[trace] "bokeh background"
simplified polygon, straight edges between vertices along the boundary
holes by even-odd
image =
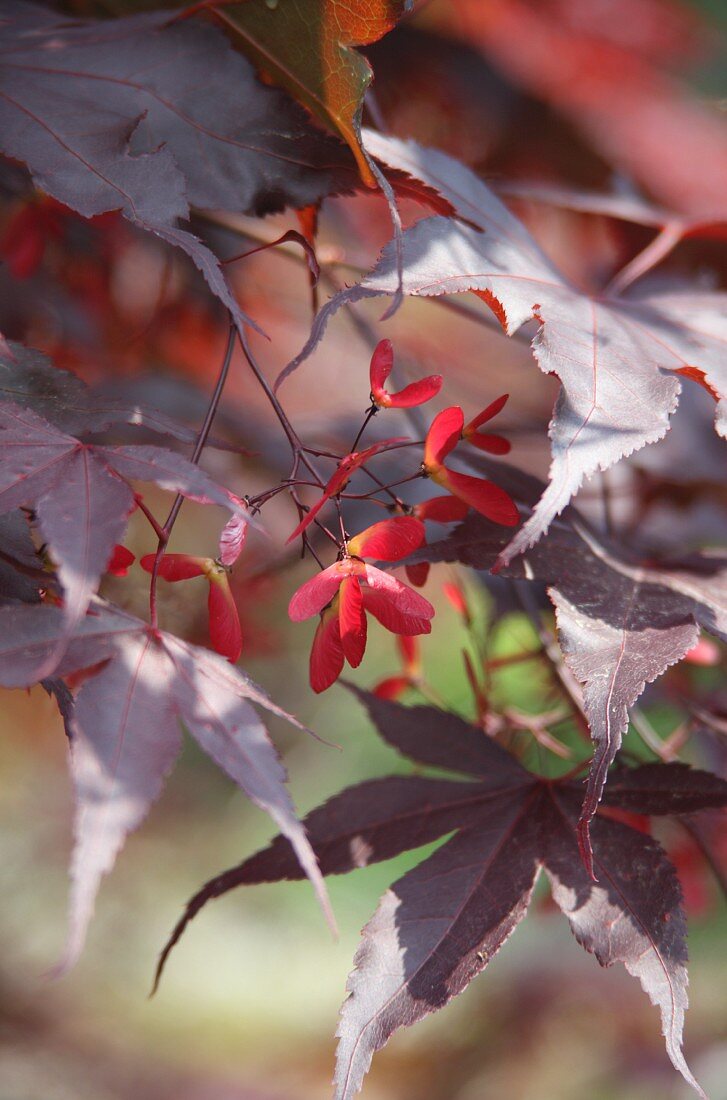
[[[269,840],[270,824],[190,742],[159,801],[103,886],[86,953],[75,970],[58,981],[45,977],[63,947],[72,811],[63,728],[51,700],[40,690],[3,693],[0,806],[0,1100],[312,1100],[329,1094],[336,1018],[359,933],[386,885],[421,858],[420,852],[329,882],[341,938],[333,943],[306,883],[241,890],[205,908],[174,952],[157,997],[147,999],[157,954],[188,896],[205,880]],[[681,1100],[690,1094],[666,1060],[656,1012],[626,972],[601,970],[576,944],[542,892],[524,923],[484,974],[440,1015],[396,1036],[376,1059],[365,1089],[366,1100]],[[69,217],[30,279],[10,281],[0,265],[0,331],[40,347],[105,391],[136,396],[192,423],[198,422],[225,345],[224,319],[182,262],[111,217],[88,224]],[[501,59],[452,32],[447,0],[436,0],[367,52],[377,73],[372,113],[396,133],[440,146],[481,170],[496,186],[515,181],[643,194],[665,203],[680,134],[664,133],[665,158],[648,180],[634,178],[587,127],[535,84],[517,80]],[[513,395],[498,425],[512,439],[514,462],[543,477],[548,469],[547,424],[557,385],[535,368],[528,345],[531,331],[507,341],[481,302],[466,295],[454,302],[408,302],[383,328],[380,304],[337,317],[318,351],[280,392],[285,407],[305,441],[339,449],[354,437],[368,402],[368,359],[383,334],[394,342],[400,382],[435,371],[446,375],[442,404],[460,403],[473,414],[507,389]],[[268,535],[253,534],[233,581],[246,635],[242,666],[274,696],[335,748],[273,723],[301,813],[349,783],[409,767],[378,740],[357,704],[340,685],[315,698],[306,683],[312,627],[287,622],[286,603],[311,566],[277,558],[294,520],[292,505],[281,497],[264,510]],[[583,489],[578,503],[598,525],[608,516],[644,553],[725,544],[725,445],[713,436],[709,395],[688,383],[669,438]],[[724,4],[649,0],[548,0],[539,14],[596,45],[639,57],[660,80],[669,72],[675,106],[693,96],[724,122],[727,100]],[[691,1000],[686,1036],[687,1059],[713,1100],[727,1100],[727,995],[724,904],[707,869],[674,826],[661,835],[682,870],[690,918]],[[425,592],[438,608],[437,629],[420,647],[426,677],[437,696],[462,715],[474,715],[461,657],[472,640],[441,586],[462,583],[490,655],[515,655],[537,644],[530,621],[481,578],[437,567]],[[274,338],[254,345],[271,380],[305,342],[311,318],[310,290],[301,252],[291,245],[229,265],[242,304]],[[649,240],[652,230],[531,200],[511,201],[562,269],[583,286],[601,286]],[[215,431],[255,457],[210,449],[205,466],[239,493],[262,491],[287,473],[286,443],[243,362],[236,361]],[[324,203],[317,248],[322,265],[321,301],[371,263],[391,232],[386,207],[377,196],[358,196]],[[223,215],[198,225],[227,257],[296,225],[292,213],[257,221]],[[514,665],[492,683],[492,706],[536,712],[548,690],[547,673],[537,664]],[[726,274],[724,240],[687,241],[660,270],[659,277],[698,276],[718,286]],[[205,585],[164,586],[163,625],[202,643],[205,637]],[[185,504],[171,550],[213,554],[223,516]],[[365,662],[352,678],[368,688],[398,669],[394,638],[374,627]],[[723,666],[675,671],[699,698],[726,709]],[[666,694],[646,694],[644,708],[657,735],[669,736],[684,716]],[[146,576],[135,565],[127,578],[108,581],[109,596],[143,614]],[[551,770],[570,766],[534,742],[518,745],[533,767]],[[696,742],[683,747],[682,757],[718,767],[721,746]],[[6,172],[2,182],[6,222],[23,198],[23,181]],[[376,420],[368,438],[421,430],[422,421]],[[138,556],[154,548],[147,527],[133,516],[127,544]],[[565,725],[562,739],[577,760],[588,751]],[[647,760],[650,751],[632,730],[626,749]],[[162,515],[167,500],[149,492],[146,502]],[[414,202],[402,203],[405,221],[423,215]],[[352,526],[381,518],[362,507]]]

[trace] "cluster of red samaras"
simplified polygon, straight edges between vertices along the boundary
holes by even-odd
[[[501,411],[508,397],[504,394],[466,425],[461,407],[446,408],[435,417],[425,439],[422,472],[449,493],[414,505],[409,514],[376,523],[345,543],[341,559],[298,588],[289,605],[289,617],[296,622],[321,614],[310,657],[310,682],[315,692],[322,692],[338,678],[346,662],[356,668],[363,658],[367,637],[367,612],[393,633],[405,637],[430,633],[434,608],[426,599],[387,573],[365,562],[366,557],[383,562],[398,562],[426,543],[425,520],[445,523],[462,519],[471,507],[499,525],[514,526],[520,521],[517,507],[505,491],[487,479],[465,475],[449,468],[443,462],[461,441],[469,442],[480,450],[499,455],[507,454],[511,445],[502,437],[477,430]],[[394,362],[391,344],[385,339],[374,350],[370,370],[371,401],[378,408],[408,408],[422,404],[438,394],[442,384],[441,376],[430,376],[391,394],[384,388]],[[376,454],[403,440],[389,439],[343,458],[317,501],[291,534],[289,541],[301,534],[313,521],[328,500],[342,492],[352,474]],[[429,566],[423,563],[407,567],[408,579],[417,586],[425,582]]]
[[[443,463],[461,440],[492,454],[505,455],[511,446],[503,437],[478,431],[501,410],[508,398],[505,394],[466,425],[460,407],[446,408],[435,417],[425,439],[422,473],[446,490],[447,494],[417,503],[408,513],[377,523],[345,542],[339,560],[300,587],[289,604],[290,619],[297,622],[321,614],[310,658],[310,682],[316,693],[325,690],[339,677],[345,662],[356,668],[363,658],[367,637],[367,612],[402,640],[430,632],[434,608],[427,600],[387,572],[367,563],[365,559],[393,563],[407,557],[426,542],[425,521],[447,523],[461,520],[472,507],[497,524],[512,526],[519,520],[517,508],[506,492],[489,480],[461,474]],[[229,581],[229,571],[243,549],[247,527],[243,517],[234,517],[223,530],[217,558],[175,554],[147,554],[139,560],[143,569],[173,583],[204,575],[209,585],[208,603],[210,640],[213,648],[234,663],[243,649],[240,619]],[[375,349],[370,368],[371,401],[378,408],[407,408],[422,404],[440,393],[442,377],[430,376],[391,394],[384,388],[394,361],[390,342],[384,340]],[[291,534],[289,542],[306,531],[328,500],[341,494],[354,472],[374,456],[407,438],[388,439],[343,457],[319,497]],[[116,547],[107,571],[123,577],[135,557],[121,546]],[[420,587],[427,579],[429,563],[406,566],[409,582]],[[405,675],[411,683],[411,668]]]

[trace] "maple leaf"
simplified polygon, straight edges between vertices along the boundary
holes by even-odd
[[[133,405],[100,396],[75,375],[54,365],[50,358],[40,351],[9,340],[4,347],[0,346],[0,400],[11,401],[38,414],[63,431],[75,435],[104,432],[112,426],[128,425],[142,428],[192,444],[196,442],[197,433],[160,411],[139,403]]]
[[[371,188],[377,183],[361,141],[361,119],[364,95],[374,75],[368,61],[352,47],[376,42],[392,29],[411,5],[411,0],[369,0],[355,5],[339,0],[289,0],[285,3],[271,5],[262,0],[247,0],[240,4],[222,5],[204,4],[229,31],[240,50],[252,57],[266,75],[285,87],[320,119],[338,133],[351,148],[363,180]]]
[[[21,506],[34,508],[40,533],[56,565],[64,596],[64,613],[69,634],[84,613],[113,554],[115,544],[121,542],[135,499],[129,480],[151,481],[164,488],[203,503],[215,503],[234,513],[242,510],[236,498],[185,458],[166,449],[149,445],[110,446],[83,443],[29,410],[7,402],[0,402],[0,510],[4,514]],[[47,667],[39,675],[48,675],[53,667]]]
[[[373,1056],[399,1027],[410,1025],[443,1006],[483,970],[526,913],[539,872],[544,868],[551,882],[554,899],[567,917],[577,939],[604,967],[621,961],[660,1010],[667,1051],[674,1065],[701,1097],[705,1096],[684,1061],[681,1045],[687,986],[685,928],[676,873],[658,844],[651,837],[604,817],[594,823],[594,851],[600,882],[591,881],[578,858],[577,825],[580,790],[572,782],[545,780],[526,771],[500,746],[458,717],[427,707],[406,708],[354,688],[383,739],[414,762],[474,777],[466,781],[411,775],[371,780],[342,792],[308,815],[304,821],[323,874],[345,873],[419,847],[456,830],[455,836],[389,888],[363,934],[340,1017],[336,1100],[348,1100],[358,1091]],[[710,774],[677,765],[637,767],[614,786],[614,804],[635,804],[643,787],[649,814],[672,813],[687,806],[703,809],[727,806],[727,783]],[[299,878],[302,874],[286,841],[280,836],[265,850],[209,881],[190,901],[159,959],[157,982],[170,951],[188,923],[208,901],[240,885]]]
[[[711,790],[718,798],[720,790],[724,790],[724,780],[708,772],[701,772],[698,791],[694,785],[694,769],[683,763],[673,762],[665,769],[662,763],[643,764],[636,768],[618,767],[611,772],[603,798],[604,804],[629,811],[648,815],[665,813],[679,815],[694,813],[705,809],[704,800]]]
[[[581,815],[581,839],[584,856],[589,865],[588,825],[602,795],[607,773],[628,727],[628,710],[637,700],[647,684],[660,676],[669,666],[682,659],[696,642],[700,626],[727,640],[727,556],[694,554],[682,567],[661,568],[644,565],[606,548],[586,527],[572,506],[550,529],[543,539],[501,570],[504,576],[545,583],[555,608],[558,636],[565,661],[583,688],[583,702],[595,748]],[[507,536],[479,516],[471,515],[446,538],[419,549],[404,563],[456,561],[478,569],[491,569],[499,560]],[[541,483],[499,462],[495,467],[499,481],[528,505],[537,499]],[[486,459],[478,463],[488,469]]]
[[[204,750],[278,826],[290,838],[332,923],[325,891],[316,862],[285,787],[286,774],[253,703],[297,725],[296,720],[276,706],[261,689],[221,657],[153,628],[116,608],[97,600],[69,641],[58,670],[60,676],[101,664],[100,670],[85,679],[77,695],[70,724],[72,729],[71,766],[77,801],[68,941],[62,967],[69,967],[80,955],[101,877],[110,871],[127,834],[137,828],[157,797],[181,747],[180,721]],[[35,681],[35,667],[66,638],[66,622],[58,607],[38,606],[0,608],[0,683],[8,687],[28,686]]]
[[[13,602],[34,603],[40,600],[39,590],[42,574],[42,563],[36,552],[26,517],[19,510],[0,516],[0,602],[4,604]]]
[[[217,208],[260,214],[292,204],[306,206],[331,191],[338,165],[348,180],[352,175],[333,140],[311,129],[303,112],[280,91],[262,86],[247,61],[230,48],[223,35],[214,27],[171,22],[167,11],[102,22],[82,21],[36,5],[10,0],[2,8],[3,45],[0,52],[0,147],[5,154],[27,164],[38,187],[86,217],[119,209],[129,221],[185,251],[240,326],[254,323],[239,308],[213,252],[178,223],[188,217],[190,205],[205,209]]]
[[[373,153],[384,163],[396,167],[438,189],[467,224],[454,218],[432,217],[421,220],[403,234],[404,294],[424,297],[475,290],[491,306],[509,336],[533,318],[540,326],[531,346],[541,371],[557,374],[563,384],[549,429],[553,455],[549,484],[537,508],[502,553],[506,562],[541,537],[554,517],[561,512],[586,477],[665,435],[679,398],[679,373],[706,383],[719,399],[716,418],[717,433],[727,437],[725,354],[727,294],[688,290],[591,297],[570,285],[540,249],[525,227],[469,169],[440,152],[372,133],[366,137]],[[283,374],[295,369],[317,345],[330,318],[343,304],[381,295],[395,295],[399,289],[396,248],[386,246],[374,271],[359,284],[336,295],[319,313],[307,345]]]

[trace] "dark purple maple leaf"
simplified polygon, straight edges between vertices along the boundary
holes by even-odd
[[[219,30],[192,21],[169,25],[169,11],[100,22],[79,20],[38,5],[8,0],[0,14],[0,150],[28,165],[37,186],[86,217],[119,209],[128,220],[186,252],[239,325],[255,324],[240,310],[212,251],[178,222],[189,217],[190,206],[260,214],[292,204],[301,207],[356,181],[349,157],[339,144],[309,125],[303,111],[280,91],[261,85],[248,61],[233,51]]]
[[[683,568],[656,568],[636,562],[602,544],[572,507],[553,524],[541,540],[502,569],[503,576],[545,583],[555,609],[558,637],[566,664],[583,687],[583,702],[595,748],[582,811],[581,838],[585,860],[589,864],[588,824],[602,795],[607,773],[628,727],[628,712],[648,683],[658,678],[669,666],[680,660],[698,639],[700,626],[727,640],[727,558],[720,555],[694,555]],[[500,560],[508,533],[473,513],[445,539],[416,551],[405,563],[450,561],[489,571]],[[541,482],[506,465],[477,459],[477,469],[494,470],[497,481],[527,507],[537,499]]]
[[[181,748],[181,722],[201,747],[282,830],[316,889],[327,917],[332,921],[325,888],[313,854],[285,786],[286,773],[253,704],[299,725],[241,672],[216,655],[158,630],[102,601],[95,601],[88,615],[76,627],[58,666],[59,675],[99,666],[81,685],[71,711],[64,714],[71,731],[70,764],[77,800],[68,942],[61,968],[71,966],[81,952],[101,877],[110,871],[128,833],[137,828],[159,794]],[[37,605],[0,608],[0,683],[7,687],[28,686],[35,681],[35,668],[68,637],[64,616],[57,607]]]
[[[0,516],[0,603],[27,602],[25,603],[39,602],[40,579],[43,572],[42,563],[36,552],[30,533],[30,528],[26,517],[19,510]]]
[[[701,772],[699,790],[694,786],[694,770],[684,763],[672,762],[666,769],[661,763],[645,764],[637,768],[619,767],[611,772],[603,797],[603,804],[646,815],[667,813],[677,815],[690,814],[704,809],[704,799],[711,788],[717,797],[724,788],[724,780],[710,772]]]
[[[540,325],[531,347],[542,372],[559,376],[562,385],[549,430],[553,454],[549,484],[529,519],[500,553],[504,564],[536,542],[573,496],[585,478],[665,435],[680,395],[680,370],[705,380],[722,399],[727,395],[724,348],[727,337],[727,294],[696,289],[615,296],[588,295],[570,284],[545,255],[525,227],[474,173],[443,153],[372,132],[366,135],[367,148],[384,164],[402,170],[436,190],[452,205],[460,220],[438,216],[422,219],[403,234],[403,293],[421,297],[476,291],[489,303],[509,336],[533,319]],[[319,313],[306,346],[281,377],[296,368],[315,348],[331,316],[344,304],[382,295],[396,295],[399,289],[396,249],[389,243],[372,272],[362,282],[337,294]],[[727,417],[723,400],[717,405],[716,430],[727,437]]]
[[[132,404],[100,397],[79,378],[71,373],[53,365],[48,356],[38,350],[10,341],[0,349],[0,400],[13,402],[38,414],[66,433],[76,435],[105,432],[112,426],[128,425],[142,428],[192,444],[196,441],[196,432],[160,411],[140,403]]]
[[[49,696],[55,700],[64,725],[64,730],[70,743],[73,735],[74,700],[72,692],[60,677],[50,677],[40,681],[41,685]]]
[[[572,782],[545,780],[528,772],[482,732],[454,716],[428,707],[406,708],[354,688],[384,740],[416,761],[474,777],[469,782],[409,775],[372,780],[342,792],[308,815],[304,822],[323,874],[344,873],[418,847],[457,829],[455,836],[389,888],[363,934],[340,1017],[336,1100],[347,1100],[359,1091],[373,1055],[399,1027],[408,1026],[443,1006],[483,970],[525,915],[540,869],[546,869],[557,905],[564,911],[578,941],[605,966],[621,961],[660,1010],[667,1051],[674,1065],[700,1096],[704,1095],[682,1056],[681,1044],[687,985],[685,927],[677,878],[662,849],[652,838],[618,822],[599,817],[593,824],[593,850],[600,881],[594,883],[580,862],[578,846],[580,788]],[[727,806],[727,784],[716,776],[679,765],[657,765],[662,777],[654,777],[655,765],[618,774],[613,804],[644,788],[648,814],[673,813],[676,807],[711,808]],[[300,878],[302,873],[284,838],[279,837],[266,849],[211,880],[192,898],[160,957],[157,982],[172,946],[205,903],[239,885]]]
[[[56,565],[63,592],[68,635],[82,617],[113,552],[114,545],[122,540],[128,517],[135,503],[131,480],[149,481],[203,503],[215,503],[236,514],[242,510],[238,500],[185,458],[166,449],[148,445],[113,446],[85,444],[29,410],[7,402],[0,402],[0,514],[25,506],[34,509],[39,531]],[[52,673],[52,663],[61,653],[48,654],[49,666],[39,670],[39,678]]]

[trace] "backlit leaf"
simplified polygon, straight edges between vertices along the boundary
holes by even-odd
[[[244,53],[251,57],[266,75],[285,87],[316,116],[340,135],[351,148],[363,179],[372,188],[376,181],[361,143],[361,118],[364,96],[373,76],[369,62],[352,47],[373,43],[391,30],[411,5],[411,0],[368,0],[352,5],[341,0],[284,0],[272,4],[262,0],[248,0],[241,4],[212,5],[216,18],[229,29],[232,39]]]
[[[718,434],[727,436],[724,399],[727,394],[724,348],[727,337],[727,295],[689,289],[661,292],[633,292],[623,296],[588,295],[568,283],[540,249],[527,230],[472,171],[440,152],[372,133],[366,139],[377,158],[437,188],[467,223],[444,217],[424,218],[404,233],[404,294],[426,297],[474,290],[493,308],[509,336],[532,318],[540,324],[532,348],[541,371],[559,376],[562,385],[550,427],[553,458],[549,484],[535,510],[504,551],[505,562],[536,542],[573,496],[585,478],[665,435],[678,401],[681,373],[704,380],[720,399],[715,417]],[[374,271],[359,284],[336,295],[320,312],[306,347],[286,370],[293,370],[317,346],[329,318],[344,304],[370,297],[399,293],[397,253],[391,245],[385,248]]]
[[[705,1096],[683,1058],[681,1046],[686,994],[686,941],[679,887],[673,867],[652,838],[614,821],[598,819],[593,828],[593,849],[600,882],[594,884],[581,864],[578,852],[579,786],[567,780],[547,781],[529,773],[482,731],[431,707],[406,708],[356,690],[384,739],[419,761],[455,772],[474,773],[475,781],[462,782],[411,776],[373,780],[346,790],[309,814],[304,822],[324,874],[340,874],[417,847],[456,830],[455,835],[388,889],[363,932],[340,1018],[335,1100],[350,1100],[359,1090],[372,1058],[396,1031],[443,1007],[485,967],[525,915],[540,868],[546,869],[556,902],[565,913],[579,942],[605,966],[621,961],[660,1010],[667,1051],[676,1068],[701,1097]],[[280,836],[266,849],[211,880],[191,899],[160,957],[157,982],[170,951],[190,921],[207,902],[240,885],[301,877],[286,842]],[[651,769],[665,773],[657,783],[638,768],[633,773],[633,794],[646,785],[646,806],[658,791],[663,803],[671,786],[702,805],[727,806],[727,782],[689,769],[659,765]],[[629,772],[621,780],[627,790]]]

